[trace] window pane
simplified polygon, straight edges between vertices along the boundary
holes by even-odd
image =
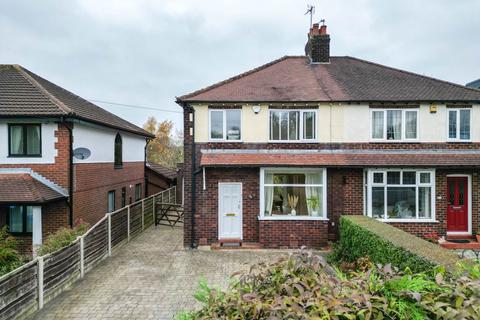
[[[417,137],[417,112],[415,111],[406,111],[405,114],[405,130],[406,130],[405,134],[405,138],[408,139],[416,139]]]
[[[378,183],[383,184],[384,182],[384,173],[382,172],[376,172],[374,173],[373,174],[373,181],[374,183]]]
[[[372,190],[372,217],[375,218],[384,218],[385,201],[384,200],[384,187],[373,187]]]
[[[315,139],[315,117],[316,113],[314,112],[304,112],[303,115],[303,121],[304,133],[303,139]]]
[[[305,184],[305,174],[297,173],[274,173],[273,176],[273,184]]]
[[[457,111],[455,110],[449,110],[449,122],[448,126],[449,138],[451,139],[455,139],[457,136],[457,119],[456,114],[457,116]]]
[[[26,232],[32,232],[33,220],[33,207],[31,206],[27,206],[26,209]]]
[[[264,213],[267,216],[323,216],[322,187],[308,187],[302,186],[298,187],[286,186],[264,186],[264,193],[265,204]]]
[[[23,143],[24,145],[23,136],[23,127],[19,125],[11,125],[10,128],[10,154],[15,155],[20,155],[24,153],[23,150]]]
[[[108,194],[108,212],[111,212],[115,210],[115,193],[114,191],[110,191]]]
[[[412,185],[416,184],[416,172],[414,171],[404,171],[403,174],[403,179],[402,184],[407,185]]]
[[[281,131],[280,132],[280,136],[281,140],[288,140],[288,112],[280,112],[280,127]]]
[[[10,206],[9,209],[9,231],[13,233],[19,233],[23,232],[23,206]]]
[[[241,110],[227,110],[226,113],[227,136],[227,140],[240,140],[241,138]]]
[[[388,218],[401,219],[411,219],[416,217],[416,187],[387,187],[387,214]]]
[[[420,183],[430,183],[430,173],[426,172],[422,172],[421,174],[420,172]]]
[[[27,154],[30,155],[36,155],[40,154],[40,126],[36,125],[30,125],[26,127],[27,135],[26,140],[27,138]]]
[[[400,184],[400,172],[398,171],[388,171],[387,174],[387,184]]]
[[[470,110],[460,110],[460,139],[465,140],[469,140],[470,138]]]
[[[210,124],[211,128],[210,137],[213,139],[223,139],[223,111],[211,111],[210,115],[211,119],[210,118],[211,123]]]
[[[387,140],[400,140],[401,138],[402,116],[402,111],[400,110],[387,110]]]
[[[375,139],[382,139],[384,138],[383,133],[384,135],[384,112],[382,111],[373,111],[372,114],[372,138]]]
[[[427,219],[431,218],[431,187],[419,187],[419,218],[423,219]]]
[[[271,130],[271,135],[270,139],[273,140],[279,140],[280,138],[280,116],[279,112],[273,112],[272,110],[271,115],[271,124],[270,122]]]
[[[289,114],[289,140],[298,140],[299,138],[299,112],[297,111],[290,111]]]

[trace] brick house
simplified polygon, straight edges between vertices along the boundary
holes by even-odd
[[[153,137],[144,130],[61,88],[18,65],[0,65],[0,226],[8,225],[10,232],[22,240],[24,252],[40,245],[45,236],[63,226],[72,226],[79,218],[92,225],[106,213],[142,197],[144,193],[145,146],[148,139]]]
[[[479,223],[479,208],[480,126],[474,125],[480,121],[480,91],[463,86],[347,56],[330,56],[330,39],[326,26],[315,25],[309,30],[305,56],[287,56],[211,86],[177,98],[177,103],[184,108],[185,156],[185,221],[184,244],[192,247],[226,241],[257,243],[267,248],[308,246],[318,247],[337,237],[340,215],[368,215],[419,236],[435,231],[442,235],[468,236],[475,232]]]

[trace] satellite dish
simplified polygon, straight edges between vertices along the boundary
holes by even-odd
[[[78,159],[83,160],[90,158],[91,152],[90,150],[86,148],[81,147],[73,150],[73,156]]]

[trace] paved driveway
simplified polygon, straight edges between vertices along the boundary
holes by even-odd
[[[184,250],[182,242],[182,230],[165,227],[152,227],[129,244],[116,251],[110,259],[105,260],[86,275],[84,279],[76,283],[71,290],[65,292],[46,305],[42,311],[34,315],[35,319],[172,319],[178,311],[192,309],[197,305],[192,296],[197,289],[199,280],[203,277],[210,284],[222,287],[227,287],[229,275],[236,271],[248,269],[249,265],[262,261],[274,261],[286,252],[261,250],[253,251],[234,250],[224,251],[210,251]]]

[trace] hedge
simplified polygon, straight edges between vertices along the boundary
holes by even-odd
[[[376,263],[385,264],[389,263],[403,270],[407,267],[414,272],[427,272],[440,265],[447,267],[453,266],[459,261],[459,257],[454,253],[447,250],[435,244],[426,241],[390,225],[365,216],[342,216],[340,220],[340,239],[334,248],[331,257],[334,261],[354,262],[359,258],[368,256],[372,262]]]

